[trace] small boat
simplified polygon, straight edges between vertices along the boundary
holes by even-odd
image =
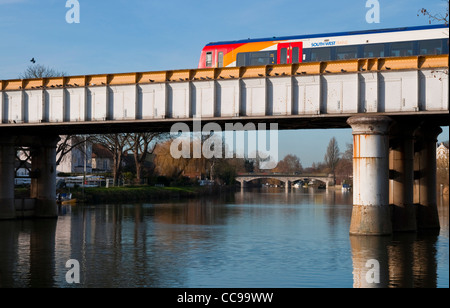
[[[346,192],[351,190],[351,188],[349,184],[343,184],[342,187],[342,191]]]
[[[71,193],[62,193],[57,195],[57,202],[62,205],[73,205],[77,203],[77,199],[73,199]]]

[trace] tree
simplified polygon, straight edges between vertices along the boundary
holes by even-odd
[[[350,177],[352,176],[353,172],[353,144],[347,144],[347,146],[346,150],[343,154],[336,167],[336,177],[338,182],[343,181],[350,182]]]
[[[324,159],[325,164],[328,168],[330,172],[331,172],[334,176],[336,167],[340,159],[340,153],[338,145],[335,137],[332,137],[328,145],[326,153]]]
[[[116,133],[114,134],[97,135],[95,138],[95,141],[101,144],[110,151],[113,157],[113,185],[117,185],[119,177],[121,173],[123,156],[129,149],[129,145],[128,141],[129,135],[128,133]]]
[[[447,2],[446,9],[446,11],[441,13],[434,13],[429,11],[425,8],[420,9],[418,14],[416,15],[418,16],[422,15],[428,17],[430,25],[433,22],[443,23],[448,26],[449,16],[449,0],[444,0],[444,2]]]
[[[85,142],[91,142],[91,140],[92,136],[70,135],[63,135],[65,136],[60,136],[61,140],[60,141],[57,145],[56,155],[57,157],[56,165],[59,165],[63,160],[66,154],[70,152],[75,148],[85,154],[84,147]]]
[[[299,158],[296,155],[288,154],[280,161],[278,163],[276,170],[277,172],[288,173],[299,173],[303,171],[303,168]]]
[[[136,170],[136,182],[141,184],[142,180],[142,172],[146,161],[149,155],[153,154],[155,149],[158,142],[167,139],[169,135],[168,133],[150,132],[144,132],[142,133],[137,133],[129,134],[127,141],[129,148],[133,153],[135,162]]]
[[[61,77],[66,76],[66,72],[60,72],[51,68],[38,64],[35,64],[28,66],[25,71],[21,74],[19,76],[20,79],[27,79],[42,78]]]

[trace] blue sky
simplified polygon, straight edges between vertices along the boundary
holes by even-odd
[[[92,0],[80,0],[80,24],[70,24],[66,22],[66,0],[0,0],[0,79],[15,79],[30,65],[29,59],[34,57],[39,63],[71,75],[79,75],[196,68],[201,50],[207,42],[216,41],[276,36],[385,28],[428,24],[428,18],[416,15],[422,7],[436,13],[445,11],[447,0],[379,0],[381,20],[379,24],[366,23],[366,0],[333,0],[311,1],[289,0],[230,0],[226,1],[182,0],[112,0],[108,1]],[[322,161],[326,148],[331,137],[335,136],[342,151],[352,141],[351,130],[313,130],[280,132],[280,158],[289,153],[298,154],[304,166],[310,166],[314,162]],[[448,140],[448,127],[438,140]]]

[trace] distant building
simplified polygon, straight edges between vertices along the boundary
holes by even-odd
[[[92,147],[92,168],[93,172],[98,173],[105,173],[110,172],[112,171],[113,161],[113,156],[111,152],[104,146],[100,144],[93,144]]]
[[[78,142],[79,136],[72,136],[67,142],[67,147],[74,147],[67,153],[64,156],[57,167],[57,172],[68,173],[84,173],[85,169],[85,160],[86,162],[86,173],[92,173],[92,144],[89,142],[86,143],[86,147],[84,144],[77,146],[73,146]],[[66,138],[65,136],[61,136],[61,140],[56,147],[60,147]],[[58,154],[56,159],[58,159],[60,154]]]

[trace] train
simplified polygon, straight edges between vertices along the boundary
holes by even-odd
[[[429,25],[423,26],[397,28],[309,35],[304,35],[240,40],[232,41],[212,42],[203,47],[198,68],[212,68],[273,65],[280,64],[290,64],[306,62],[315,62],[339,60],[347,60],[363,58],[381,58],[449,54],[449,25]]]

